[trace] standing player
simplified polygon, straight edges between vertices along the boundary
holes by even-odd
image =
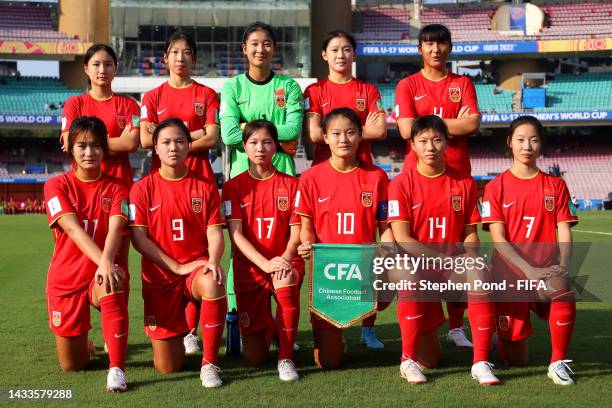
[[[572,228],[578,221],[566,184],[562,179],[541,172],[537,166],[536,160],[542,151],[543,127],[536,118],[529,116],[516,118],[510,125],[507,143],[513,155],[513,162],[510,168],[486,185],[483,202],[483,222],[490,231],[496,250],[493,261],[493,269],[496,275],[508,272],[519,279],[549,280],[553,290],[545,293],[549,303],[501,302],[496,304],[500,353],[503,360],[512,365],[526,365],[528,357],[527,339],[533,332],[530,321],[530,308],[549,322],[552,350],[548,374],[555,384],[566,385],[574,384],[566,355],[572,337],[576,312],[575,297],[566,277],[571,258]],[[532,243],[540,243],[536,249]]]
[[[142,255],[142,267],[145,331],[152,341],[155,368],[163,374],[180,370],[184,360],[183,338],[189,331],[184,312],[186,301],[201,302],[200,322],[202,329],[204,346],[200,378],[204,387],[218,387],[222,385],[217,364],[219,347],[222,335],[227,307],[224,285],[224,273],[220,265],[224,244],[222,229],[223,222],[219,209],[220,203],[216,185],[193,174],[185,164],[191,143],[189,130],[180,119],[168,119],[157,126],[153,134],[153,142],[162,166],[135,184],[130,193],[130,230],[134,246]]]
[[[313,243],[370,244],[376,242],[376,234],[378,230],[382,242],[392,242],[392,234],[387,223],[387,192],[388,180],[385,172],[373,165],[361,162],[357,159],[356,154],[361,138],[361,125],[358,115],[350,108],[339,108],[330,112],[323,120],[324,139],[331,151],[330,159],[312,167],[300,177],[299,187],[294,211],[301,216],[301,244],[298,249],[302,257],[309,257]],[[336,368],[340,366],[344,351],[344,341],[341,330],[312,315],[311,319],[314,339],[314,356],[316,364],[323,368]]]
[[[448,141],[448,132],[444,121],[435,115],[419,117],[413,123],[411,133],[412,148],[417,157],[417,165],[407,169],[389,184],[389,210],[388,217],[395,241],[404,246],[413,257],[423,254],[430,258],[442,259],[468,252],[478,243],[477,224],[480,220],[476,185],[471,177],[465,178],[444,163],[444,154]],[[399,374],[413,385],[427,382],[420,365],[430,368],[438,365],[441,353],[437,329],[445,320],[440,301],[425,301],[411,299],[411,291],[400,291],[398,295],[398,317],[402,338],[402,360]],[[489,301],[487,294],[479,291],[469,291],[468,315],[474,339],[472,375],[483,384],[496,384],[500,381],[492,374],[491,364],[487,362],[491,340],[495,325],[494,316],[494,304]],[[449,279],[442,271],[428,271],[429,276],[433,274],[435,279]]]
[[[223,143],[230,148],[231,161],[230,179],[249,169],[248,158],[244,150],[242,139],[242,129],[246,123],[253,120],[262,119],[272,122],[277,128],[280,148],[274,154],[272,163],[276,169],[288,175],[296,176],[294,158],[302,127],[303,113],[301,89],[294,79],[271,71],[271,64],[276,48],[276,34],[270,25],[260,22],[255,22],[246,27],[242,40],[242,51],[248,62],[248,72],[235,76],[224,83],[221,94],[220,120]],[[230,310],[236,309],[235,299],[233,295],[233,272],[231,268],[228,272],[228,301]]]
[[[329,70],[328,77],[307,87],[304,94],[305,124],[306,134],[315,146],[313,165],[329,159],[331,155],[329,148],[324,142],[322,124],[323,117],[334,109],[342,107],[352,108],[359,117],[363,130],[363,138],[359,145],[357,156],[360,161],[372,164],[371,142],[386,139],[386,119],[379,91],[373,84],[363,82],[353,77],[352,72],[352,66],[355,55],[356,43],[354,37],[345,31],[338,30],[330,32],[324,37],[322,45],[322,58],[327,62]]]
[[[249,169],[248,160],[242,144],[242,129],[247,122],[258,119],[268,120],[277,127],[280,148],[273,157],[273,164],[276,169],[284,173],[295,176],[295,165],[293,159],[302,127],[303,116],[302,95],[299,85],[290,77],[273,72],[271,66],[277,43],[275,32],[270,25],[258,21],[248,26],[243,34],[242,51],[248,61],[248,71],[225,82],[221,94],[221,129],[223,142],[231,149],[231,178]]]
[[[196,45],[192,38],[184,32],[175,32],[166,42],[164,61],[167,65],[170,73],[169,79],[160,86],[146,93],[143,98],[141,112],[141,120],[143,124],[141,132],[141,143],[144,148],[153,148],[152,135],[156,125],[169,118],[177,118],[183,121],[190,131],[192,141],[189,153],[185,163],[193,175],[207,179],[214,183],[215,177],[208,156],[209,149],[215,147],[219,138],[218,110],[219,102],[216,93],[210,88],[196,82],[190,76],[190,69],[197,62]],[[201,350],[198,343],[197,331],[199,311],[193,302],[188,302],[185,311],[190,332],[184,337],[185,354],[199,354]],[[159,159],[154,150],[151,168],[152,173],[160,167]]]
[[[129,159],[129,153],[135,151],[139,146],[140,109],[137,103],[131,98],[114,94],[111,85],[117,69],[117,58],[115,52],[110,46],[103,44],[95,44],[88,49],[84,57],[84,69],[90,84],[90,89],[87,93],[69,98],[64,105],[61,136],[63,145],[63,150],[67,152],[67,135],[73,121],[82,116],[94,116],[104,121],[108,134],[108,143],[109,153],[105,155],[101,167],[103,172],[119,179],[129,189],[133,182],[132,170]],[[122,241],[118,259],[119,265],[127,271],[129,244],[129,237],[126,232]]]
[[[234,281],[242,343],[242,353],[248,363],[256,365],[266,362],[271,339],[270,333],[274,332],[278,336],[280,345],[278,360],[279,378],[283,381],[296,381],[299,377],[293,361],[293,345],[296,339],[299,316],[299,290],[304,268],[303,261],[299,258],[295,259],[299,243],[300,221],[296,215],[291,225],[298,180],[274,169],[272,162],[278,140],[276,128],[272,123],[261,119],[247,123],[243,131],[244,149],[249,159],[249,169],[225,183],[223,187],[223,202],[230,235],[235,248],[233,260],[235,275]],[[273,321],[270,300],[273,295],[277,303],[277,325]]]
[[[360,162],[372,164],[371,142],[385,140],[387,129],[385,112],[382,106],[381,96],[377,88],[372,84],[360,81],[352,76],[352,66],[355,55],[356,43],[354,37],[345,31],[338,30],[330,32],[324,37],[322,45],[322,58],[328,63],[329,77],[307,87],[304,94],[304,105],[306,119],[304,123],[306,135],[315,146],[313,165],[328,160],[331,155],[329,147],[324,140],[322,125],[323,117],[336,108],[345,107],[353,109],[358,116],[362,127],[362,137],[357,152],[357,157]],[[382,349],[385,345],[376,337],[374,326],[376,314],[362,321],[362,331],[361,340],[369,349]]]
[[[418,48],[422,58],[423,69],[399,82],[396,88],[396,115],[399,132],[404,139],[410,140],[412,124],[419,116],[434,115],[441,117],[447,126],[449,135],[448,144],[444,157],[448,167],[454,169],[461,177],[471,177],[471,167],[468,154],[467,136],[477,133],[480,123],[480,117],[474,85],[468,77],[455,74],[447,70],[446,64],[452,48],[451,33],[445,26],[437,24],[424,26],[419,33]],[[463,316],[466,303],[448,302],[449,326],[448,339],[458,346],[465,347],[472,346],[463,331]],[[412,145],[409,141],[403,169],[407,170],[415,166],[417,160]]]
[[[44,194],[47,205],[48,222],[54,233],[55,245],[47,278],[47,297],[49,325],[55,337],[59,362],[64,371],[75,371],[83,369],[89,362],[88,332],[90,328],[90,304],[101,311],[102,333],[107,346],[110,362],[106,390],[113,392],[127,391],[127,385],[124,372],[127,349],[128,328],[127,289],[127,274],[115,263],[127,219],[128,192],[121,181],[102,172],[101,166],[104,156],[109,153],[106,127],[102,121],[94,117],[81,117],[73,121],[66,137],[67,149],[75,164],[75,169],[45,182]]]

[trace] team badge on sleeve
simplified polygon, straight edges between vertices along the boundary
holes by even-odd
[[[199,116],[203,116],[204,112],[204,103],[200,102],[194,102],[194,110],[196,115]]]
[[[359,98],[357,99],[356,100],[356,107],[358,111],[364,111],[366,107],[366,103],[365,99]]]
[[[62,319],[61,314],[61,312],[57,311],[52,311],[52,323],[55,327],[59,327],[61,324]]]
[[[509,316],[498,316],[498,325],[500,329],[500,330],[507,331],[509,328],[510,327]]]
[[[275,90],[275,95],[276,103],[279,108],[284,108],[286,105],[285,89],[279,89]]]
[[[125,116],[119,116],[118,114],[117,119],[118,126],[120,129],[124,129],[126,125],[126,120]]]
[[[147,315],[146,318],[146,322],[145,322],[150,331],[155,331],[157,327],[156,321],[156,317],[153,315]]]
[[[62,130],[66,130],[67,120],[67,119],[64,115],[61,120],[62,120]]]
[[[310,97],[309,99],[308,97],[304,99],[304,108],[305,110],[309,110],[310,108]]]
[[[146,105],[143,105],[141,108],[141,119],[147,119],[148,115],[148,113]]]
[[[383,221],[387,220],[388,216],[388,202],[386,201],[380,201],[377,206],[377,208],[376,217],[378,221]]]
[[[131,221],[135,221],[136,219],[136,205],[134,204],[129,204],[128,215],[128,220]]]
[[[460,101],[461,99],[461,89],[458,87],[449,87],[449,97],[451,101],[456,103]]]
[[[51,217],[53,217],[62,210],[62,208],[59,200],[57,196],[54,196],[49,200],[47,204],[49,211]]]
[[[389,200],[388,203],[388,216],[391,217],[396,217],[400,215],[399,212],[399,204],[398,200]]]
[[[229,200],[227,200],[223,202],[222,210],[223,214],[221,214],[225,217],[227,217],[231,216],[232,212],[232,208],[231,201]]]
[[[377,99],[376,102],[378,110],[384,110],[384,106],[381,99]]]
[[[576,210],[576,206],[572,203],[571,199],[569,200],[568,201],[568,207],[569,211],[572,216],[576,216],[577,214]]]
[[[457,212],[461,211],[462,205],[462,198],[463,197],[454,195],[452,196],[451,197],[452,209]]]
[[[482,202],[481,211],[481,216],[484,217],[490,217],[491,215],[491,209],[490,202],[488,201],[484,201]]]
[[[140,116],[134,115],[132,115],[132,126],[135,127],[140,127]]]
[[[124,199],[122,199],[121,202],[121,213],[127,217],[129,216],[129,208],[128,201]]]
[[[201,213],[202,209],[202,198],[198,197],[196,198],[192,197],[191,200],[192,208],[195,213]]]
[[[373,203],[373,193],[371,192],[362,192],[361,195],[361,200],[362,204],[366,207],[371,207]]]
[[[104,212],[110,212],[112,204],[112,198],[108,197],[102,197],[101,200],[102,208]]]
[[[282,211],[286,211],[288,208],[289,203],[289,199],[288,196],[278,196],[277,201],[277,205],[279,210]]]

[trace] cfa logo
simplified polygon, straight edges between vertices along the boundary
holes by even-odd
[[[358,265],[354,264],[337,264],[331,263],[326,265],[324,269],[324,274],[327,279],[332,280],[351,280],[353,279],[362,280],[362,276]]]

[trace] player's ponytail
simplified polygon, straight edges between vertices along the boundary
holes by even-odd
[[[361,137],[362,132],[362,128],[360,120],[356,113],[352,109],[343,107],[344,108],[337,108],[333,110],[326,115],[323,120],[322,126],[324,133],[327,133],[329,126],[333,119],[339,117],[343,117],[347,119],[355,125],[359,132]]]

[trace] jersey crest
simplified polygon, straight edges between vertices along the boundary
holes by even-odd
[[[461,89],[458,87],[449,87],[449,97],[451,101],[456,103],[460,101],[461,99]]]
[[[366,207],[371,207],[373,203],[373,193],[371,192],[362,192],[361,194],[361,198],[362,204]]]
[[[201,213],[202,209],[202,198],[200,197],[192,197],[191,199],[191,203],[193,211],[196,213]]]
[[[462,205],[462,196],[453,195],[451,198],[452,209],[457,212],[461,211]]]
[[[110,212],[112,203],[112,199],[109,197],[102,197],[101,200],[102,208],[104,212]]]
[[[358,111],[364,111],[366,107],[366,103],[365,99],[361,98],[357,98],[356,101],[356,107]]]
[[[61,312],[57,311],[52,311],[52,323],[55,327],[59,327],[61,324],[61,320],[62,320],[61,316]]]
[[[124,129],[126,125],[126,120],[125,116],[122,116],[118,115],[117,118],[118,125],[119,129]]]
[[[146,318],[146,324],[150,331],[155,331],[157,327],[155,315],[147,315]]]
[[[554,191],[551,189],[546,188],[543,190],[544,198],[544,206],[547,211],[551,212],[554,210],[555,202]]]
[[[199,116],[203,116],[204,112],[204,103],[200,102],[194,102],[194,110],[196,115]]]
[[[288,208],[289,199],[288,196],[279,196],[277,199],[277,205],[279,210],[282,211],[286,211]]]
[[[275,91],[275,95],[276,103],[279,108],[284,108],[286,105],[285,90],[283,89],[278,89],[276,90]]]

